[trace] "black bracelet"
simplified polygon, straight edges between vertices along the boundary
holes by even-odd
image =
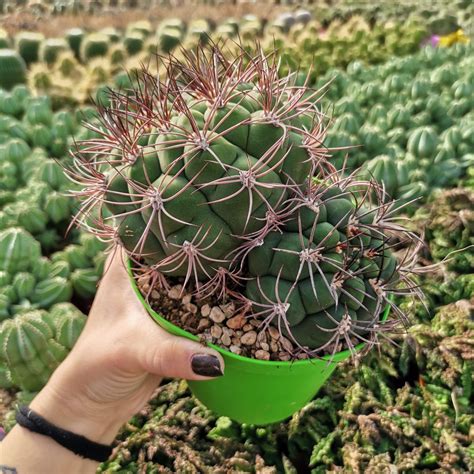
[[[104,462],[110,457],[113,448],[110,446],[94,442],[81,435],[78,435],[58,427],[52,424],[26,406],[21,406],[18,410],[16,416],[16,420],[19,425],[29,430],[38,434],[44,435],[49,437],[65,448],[71,451],[80,457],[90,459],[99,462]]]

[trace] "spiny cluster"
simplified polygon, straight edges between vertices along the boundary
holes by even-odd
[[[400,320],[402,315],[391,302],[390,293],[417,291],[409,279],[413,260],[398,262],[391,250],[394,244],[412,244],[415,237],[395,223],[383,189],[370,182],[356,180],[353,175],[344,178],[330,164],[330,152],[324,145],[328,120],[317,100],[325,92],[297,85],[297,74],[279,77],[276,55],[268,56],[259,50],[253,57],[243,51],[230,60],[216,45],[182,53],[184,59],[160,58],[164,80],[143,69],[133,90],[110,93],[110,106],[101,110],[101,126],[89,125],[99,137],[79,144],[69,176],[81,186],[82,208],[76,219],[92,231],[123,246],[134,263],[146,268],[157,284],[165,285],[169,277],[181,278],[183,287],[203,297],[240,299],[247,315],[262,318],[262,325],[274,324],[304,351],[339,350],[342,344],[351,347],[359,341],[375,341],[377,334],[392,324],[379,322],[380,311],[389,303]],[[395,290],[401,281],[405,289]]]

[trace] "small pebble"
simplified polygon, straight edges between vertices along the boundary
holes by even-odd
[[[269,351],[270,349],[270,348],[269,344],[265,342],[261,342],[260,345],[261,349],[263,349],[265,351]]]
[[[279,346],[278,348],[278,344],[274,341],[272,340],[270,343],[270,347],[272,352],[278,352]]]
[[[241,352],[242,352],[240,347],[236,345],[231,345],[230,347],[230,351],[236,354],[241,354]]]
[[[269,326],[268,328],[268,332],[270,335],[272,339],[277,340],[280,338],[280,334],[278,330],[278,329],[273,326]]]
[[[184,309],[192,314],[196,314],[198,309],[198,308],[195,304],[189,303],[188,303],[184,305]]]
[[[160,295],[158,291],[157,290],[153,290],[151,293],[151,297],[155,300],[159,299]]]
[[[182,288],[181,285],[176,285],[169,290],[167,294],[169,298],[177,300],[178,299],[181,297],[181,292]]]
[[[257,333],[254,331],[250,331],[246,333],[241,337],[241,343],[245,345],[251,345],[255,344],[257,337]]]
[[[257,337],[258,341],[262,342],[266,342],[267,339],[266,334],[264,331],[261,331],[259,332]]]
[[[291,352],[293,350],[293,346],[291,342],[286,338],[284,336],[280,336],[280,341],[279,341],[281,345],[287,352]]]
[[[255,328],[250,324],[245,324],[243,327],[243,331],[246,332],[253,330]]]
[[[193,297],[189,294],[186,294],[182,299],[183,306],[184,305],[186,305],[190,303],[192,298]]]
[[[211,311],[211,308],[209,304],[206,304],[201,307],[201,315],[204,317],[208,317]]]
[[[221,343],[225,346],[230,346],[231,344],[231,339],[229,335],[227,334],[223,334],[221,338]]]
[[[222,329],[221,327],[217,325],[213,325],[210,331],[212,336],[217,339],[221,337],[222,333]]]
[[[238,329],[242,328],[245,324],[245,317],[242,315],[237,315],[227,320],[226,323],[227,327],[231,328],[232,329]]]
[[[216,323],[220,323],[225,320],[225,315],[221,309],[218,307],[216,306],[211,309],[209,317],[210,317],[210,319]]]
[[[261,325],[261,321],[260,321],[256,319],[252,319],[248,322],[253,326],[256,327],[259,327]]]
[[[260,349],[255,352],[255,357],[256,359],[265,360],[270,360],[270,356],[269,352]]]
[[[222,310],[227,318],[229,318],[233,316],[235,312],[235,307],[233,303],[228,303],[224,305],[220,305],[221,310]]]
[[[200,332],[204,330],[209,328],[211,325],[211,321],[208,319],[202,319],[202,317],[199,321],[197,329],[198,332]]]

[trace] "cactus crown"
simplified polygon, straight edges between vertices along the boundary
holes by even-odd
[[[251,315],[280,328],[302,350],[316,353],[363,341],[374,342],[379,334],[394,323],[380,323],[378,314],[389,303],[400,321],[404,317],[391,300],[390,293],[417,291],[410,279],[413,259],[396,260],[392,247],[414,243],[414,236],[394,223],[393,210],[380,186],[338,173],[330,163],[330,150],[323,145],[328,121],[317,99],[325,92],[296,84],[297,74],[279,77],[277,55],[249,54],[242,51],[230,60],[216,45],[181,52],[182,58],[160,58],[159,70],[164,72],[162,80],[144,67],[132,91],[110,93],[110,106],[100,108],[100,124],[88,124],[100,137],[79,144],[69,176],[81,185],[82,210],[75,219],[100,236],[121,243],[134,263],[160,283],[171,277],[180,278],[184,287],[201,297],[238,298]]]

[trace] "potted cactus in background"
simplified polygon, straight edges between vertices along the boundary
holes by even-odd
[[[109,106],[100,108],[101,125],[89,125],[100,137],[79,143],[69,175],[81,188],[82,209],[75,219],[98,236],[124,248],[128,256],[131,281],[148,312],[162,327],[175,334],[210,343],[225,357],[225,375],[214,380],[189,383],[194,394],[212,410],[242,422],[269,423],[288,417],[312,398],[340,361],[368,350],[397,325],[406,323],[403,312],[394,303],[392,295],[420,293],[412,279],[418,246],[417,237],[395,222],[395,207],[383,187],[337,171],[331,163],[331,151],[322,144],[330,122],[317,101],[324,92],[297,85],[297,74],[279,77],[276,55],[242,52],[229,59],[226,53],[213,45],[159,60],[159,76],[144,68],[132,90],[110,93]]]

